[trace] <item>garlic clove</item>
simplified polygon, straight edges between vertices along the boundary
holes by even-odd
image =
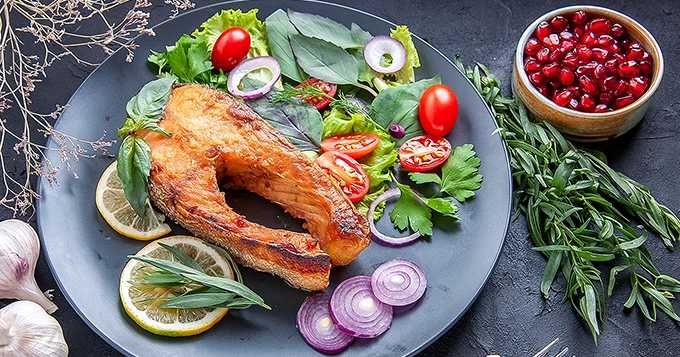
[[[24,300],[11,303],[0,310],[0,356],[63,357],[68,356],[68,346],[65,341],[61,327],[55,318],[45,312],[43,308],[35,302]]]

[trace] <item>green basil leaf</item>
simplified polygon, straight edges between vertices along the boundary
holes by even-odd
[[[363,42],[365,36],[357,30],[353,31],[341,24],[325,17],[313,14],[296,12],[288,9],[288,16],[291,22],[298,30],[302,35],[331,43],[343,49],[363,47],[367,42]]]
[[[144,215],[148,193],[148,178],[151,164],[150,151],[148,144],[142,139],[133,135],[129,135],[122,141],[119,151],[117,163],[117,170],[127,199],[136,213],[140,216]]]
[[[405,141],[413,137],[425,134],[418,120],[418,110],[420,99],[425,90],[434,84],[441,83],[439,75],[430,79],[426,79],[389,88],[382,90],[372,104],[370,109],[369,116],[379,125],[384,128],[388,128],[390,124],[400,124],[405,130],[405,136],[401,139],[397,140],[397,146],[399,146]]]
[[[174,83],[174,79],[165,77],[149,82],[140,89],[139,93],[130,99],[126,105],[126,109],[129,116],[137,122],[141,122],[146,120],[154,122],[158,122],[161,118],[171,90]]]
[[[265,22],[269,46],[272,55],[279,63],[283,75],[299,83],[307,79],[305,73],[301,70],[296,61],[289,40],[290,35],[299,33],[291,23],[283,9],[279,9],[266,18]]]
[[[321,40],[307,37],[300,35],[290,35],[290,41],[293,52],[297,59],[298,63],[305,72],[311,76],[325,81],[337,84],[356,84],[358,80],[358,70],[355,60],[347,51],[328,42]]]

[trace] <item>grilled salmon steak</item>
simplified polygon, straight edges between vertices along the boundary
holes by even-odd
[[[368,224],[341,190],[321,169],[269,124],[249,108],[226,93],[198,85],[180,85],[173,88],[162,119],[159,124],[170,136],[147,132],[140,134],[150,146],[152,160],[149,181],[149,194],[152,201],[172,219],[200,238],[225,248],[239,263],[258,270],[275,274],[297,287],[310,290],[321,290],[328,286],[331,266],[347,265],[370,243]],[[293,216],[306,222],[303,226],[309,233],[270,228],[251,222],[227,205],[222,187],[249,190],[281,206]]]

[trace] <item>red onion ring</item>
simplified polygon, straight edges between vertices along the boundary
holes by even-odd
[[[395,187],[387,190],[380,195],[371,203],[367,214],[370,230],[375,241],[379,243],[391,246],[402,246],[413,242],[421,236],[420,232],[414,232],[413,234],[403,237],[392,237],[384,234],[378,231],[372,218],[376,208],[381,202],[393,197],[399,197],[400,193],[399,189]]]
[[[296,318],[296,326],[307,343],[315,349],[324,353],[335,354],[342,352],[351,345],[355,338],[339,330],[332,320],[329,313],[329,307],[330,295],[323,293],[316,293],[306,298],[298,310]]]
[[[240,63],[229,73],[227,81],[227,87],[230,93],[236,96],[246,99],[250,99],[259,97],[270,91],[281,76],[281,71],[279,63],[274,57],[268,56],[261,56],[244,60]],[[263,86],[255,90],[249,91],[241,91],[238,87],[245,76],[258,69],[269,69],[272,73],[272,79]]]
[[[393,259],[385,262],[374,271],[371,277],[371,284],[373,293],[380,301],[393,306],[406,306],[415,302],[421,298],[425,292],[427,286],[427,282],[423,270],[413,262],[407,260],[397,259]]]
[[[375,71],[379,73],[393,73],[402,69],[406,62],[407,58],[406,50],[401,42],[386,35],[377,35],[370,40],[365,46],[363,52],[366,63]],[[389,55],[393,62],[387,67],[381,65],[381,60],[385,55]]]
[[[352,336],[363,338],[372,338],[381,334],[390,328],[393,316],[393,308],[377,299],[372,291],[371,284],[371,278],[367,276],[356,276],[345,280],[338,285],[331,296],[329,306],[330,316],[340,330]]]

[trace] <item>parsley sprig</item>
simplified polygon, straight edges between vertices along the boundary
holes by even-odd
[[[646,228],[656,233],[671,251],[680,231],[680,219],[670,210],[656,201],[647,187],[608,167],[603,153],[578,147],[567,140],[551,125],[543,121],[531,121],[525,108],[517,98],[503,95],[501,83],[487,68],[480,64],[472,68],[465,68],[457,56],[454,62],[468,77],[486,101],[498,122],[500,130],[509,150],[511,167],[515,184],[513,199],[517,212],[526,215],[529,234],[537,250],[548,257],[540,288],[546,299],[559,270],[568,283],[564,299],[570,301],[578,314],[587,322],[596,343],[601,330],[600,323],[605,321],[606,299],[613,294],[617,277],[627,271],[631,292],[623,307],[630,308],[636,306],[647,319],[656,321],[657,307],[675,321],[680,321],[670,301],[680,292],[680,280],[657,271],[651,254],[645,244],[648,238]],[[636,219],[645,226],[633,227],[632,219]]]

